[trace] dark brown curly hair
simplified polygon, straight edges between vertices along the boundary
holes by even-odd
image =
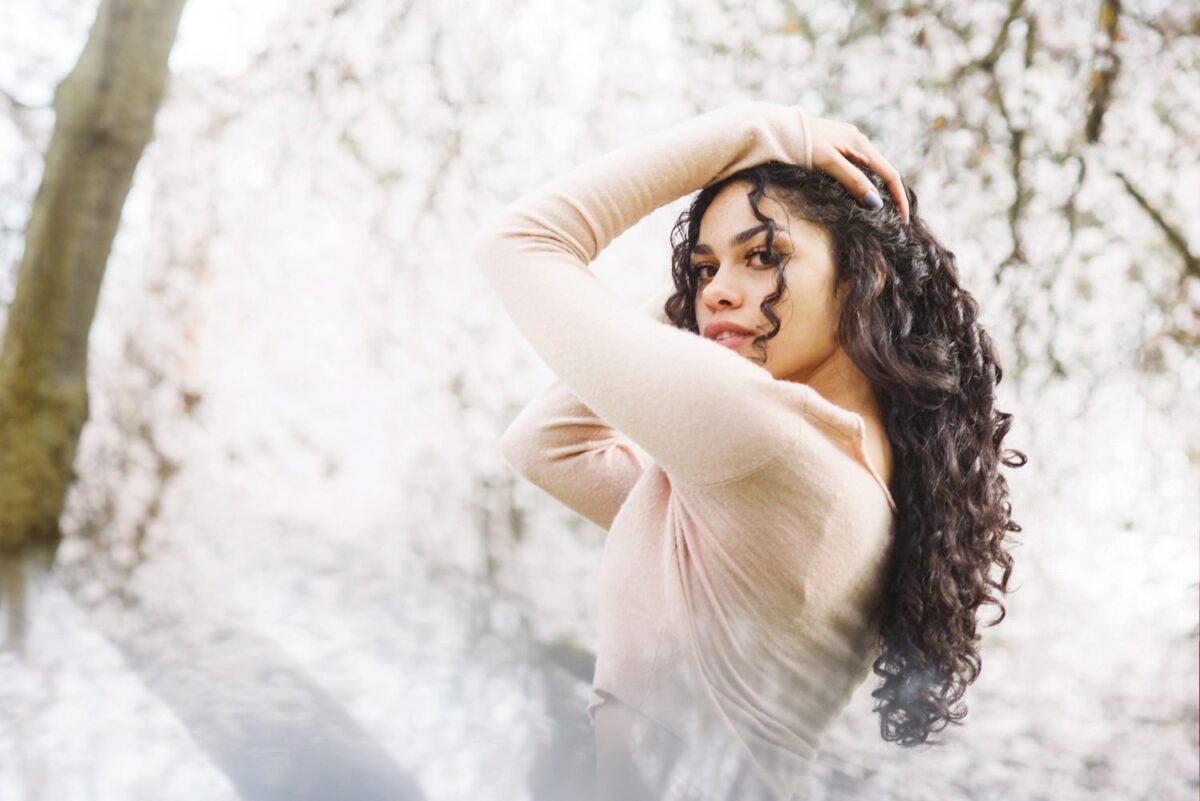
[[[995,390],[1003,374],[990,338],[977,321],[978,302],[959,285],[955,256],[929,231],[919,214],[917,195],[906,186],[911,222],[904,224],[884,182],[868,167],[859,165],[885,203],[877,212],[862,208],[831,175],[790,164],[770,162],[739,171],[701,190],[672,229],[674,293],[666,301],[663,311],[674,326],[699,334],[695,313],[698,282],[690,261],[703,216],[718,193],[731,183],[746,182],[752,212],[767,228],[766,248],[776,272],[776,286],[759,307],[774,328],[754,338],[754,347],[764,361],[766,342],[777,334],[781,324],[773,308],[786,291],[786,256],[774,250],[775,221],[760,211],[757,202],[766,194],[830,234],[837,284],[844,298],[837,329],[838,343],[869,381],[880,403],[895,463],[890,489],[897,505],[894,545],[878,610],[881,649],[872,669],[884,682],[873,691],[884,740],[913,747],[966,715],[965,706],[955,706],[980,672],[976,615],[981,604],[995,604],[1000,611],[992,626],[1004,620],[1004,606],[991,589],[1007,594],[1013,559],[1003,548],[1007,533],[1023,530],[1012,520],[1007,485],[998,466],[1023,467],[1026,454],[1000,446],[1011,425],[1011,415],[994,409]],[[998,582],[991,577],[993,562],[1003,570]]]

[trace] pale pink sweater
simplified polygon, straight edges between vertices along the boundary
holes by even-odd
[[[877,621],[869,615],[879,597],[893,526],[895,503],[866,451],[864,421],[804,384],[775,379],[766,369],[725,347],[665,323],[665,316],[631,308],[588,271],[588,265],[612,240],[652,210],[747,166],[774,159],[803,164],[805,143],[798,108],[744,101],[719,108],[601,156],[517,200],[494,219],[474,241],[473,254],[520,331],[558,377],[514,419],[500,440],[504,455],[521,474],[608,532],[600,570],[599,643],[590,714],[608,693],[689,742],[720,736],[737,746],[779,798],[788,798],[815,758],[823,733],[867,676],[877,651]]]

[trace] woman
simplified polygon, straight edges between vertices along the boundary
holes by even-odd
[[[805,117],[797,107],[744,101],[709,112],[589,162],[514,203],[475,239],[473,254],[521,331],[558,378],[512,422],[500,442],[507,459],[527,478],[608,531],[600,573],[600,636],[590,713],[595,727],[598,787],[602,798],[790,798],[817,755],[821,737],[872,669],[884,682],[874,691],[884,739],[913,746],[966,713],[952,707],[979,672],[974,615],[994,587],[1006,593],[1012,558],[1000,548],[1006,532],[1016,531],[998,465],[1020,466],[1025,455],[999,449],[1011,419],[991,406],[1001,370],[970,295],[958,286],[954,258],[926,228],[897,172],[852,125]],[[628,308],[586,269],[606,245],[654,208],[701,189],[674,229],[673,292],[651,317]],[[993,562],[1004,568],[999,583],[989,577]]]

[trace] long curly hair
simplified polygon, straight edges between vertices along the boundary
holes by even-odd
[[[878,610],[880,648],[872,669],[883,681],[874,692],[883,740],[913,747],[966,715],[965,706],[955,706],[981,670],[976,617],[980,605],[995,604],[1000,611],[992,626],[1004,620],[1004,605],[990,590],[1007,593],[1013,558],[1003,548],[1007,533],[1023,530],[1012,520],[1007,485],[998,466],[1021,467],[1028,461],[1025,453],[1000,447],[1011,426],[1011,415],[994,409],[995,390],[1003,374],[989,335],[977,322],[978,302],[959,285],[955,256],[929,231],[919,214],[917,195],[906,186],[911,220],[905,225],[883,181],[869,167],[859,165],[885,203],[881,211],[863,209],[832,176],[790,164],[771,162],[739,171],[701,190],[671,231],[673,292],[662,309],[673,326],[699,334],[695,310],[698,281],[690,261],[703,216],[718,193],[731,183],[744,182],[753,214],[767,227],[766,248],[776,272],[776,286],[759,307],[773,327],[755,338],[754,347],[764,361],[766,342],[778,333],[781,323],[773,308],[786,291],[785,258],[773,249],[776,222],[759,210],[758,201],[766,194],[829,233],[842,304],[836,339],[866,377],[879,400],[895,467],[889,488],[897,504],[894,545]],[[992,577],[993,563],[1003,570],[998,581]]]

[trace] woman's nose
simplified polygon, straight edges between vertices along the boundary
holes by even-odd
[[[714,307],[722,303],[729,305],[738,305],[741,301],[743,291],[732,277],[732,271],[727,269],[719,270],[702,291],[702,297],[707,305]]]

